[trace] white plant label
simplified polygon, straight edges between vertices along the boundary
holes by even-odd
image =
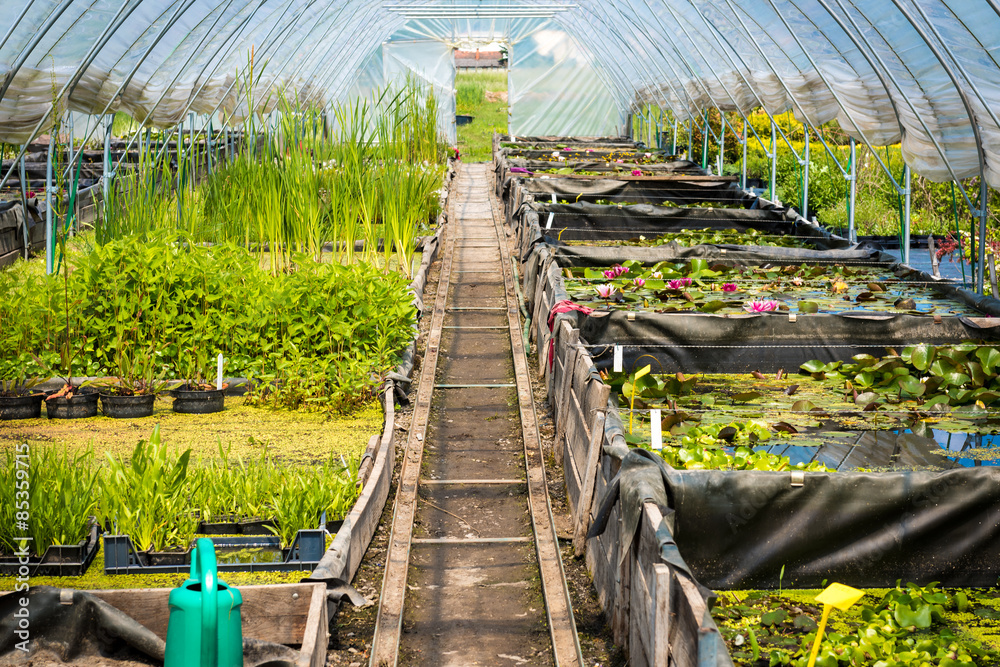
[[[224,361],[223,354],[219,353],[217,360],[217,377],[216,386],[217,390],[221,390],[223,382],[222,380],[223,376],[223,367]]]
[[[621,345],[616,344],[614,347],[613,356],[613,371],[617,373],[622,372],[623,366],[623,349]]]
[[[661,423],[661,409],[650,409],[651,431],[651,445],[654,450],[662,450],[663,445]]]

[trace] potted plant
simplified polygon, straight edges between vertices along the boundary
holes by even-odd
[[[39,418],[41,414],[41,404],[45,394],[32,389],[40,382],[35,378],[27,378],[22,371],[15,371],[12,366],[0,371],[0,420],[26,419]]]
[[[186,414],[206,414],[218,412],[224,410],[224,392],[228,387],[228,383],[218,388],[205,381],[207,362],[204,352],[190,351],[184,374],[189,380],[175,388],[172,392],[174,399],[172,408],[174,412]]]
[[[156,396],[169,386],[162,376],[162,371],[158,372],[154,352],[150,350],[138,359],[134,356],[130,357],[126,351],[120,349],[115,355],[116,376],[89,383],[99,388],[102,410],[106,416],[114,418],[136,418],[152,416]]]

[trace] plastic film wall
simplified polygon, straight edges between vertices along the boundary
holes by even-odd
[[[511,129],[517,134],[609,134],[641,105],[653,104],[684,120],[712,107],[743,113],[762,106],[772,113],[790,110],[814,127],[835,119],[856,138],[876,146],[901,142],[905,159],[916,172],[938,181],[984,174],[992,187],[1000,186],[1000,5],[997,0],[618,0],[510,0],[476,3],[458,0],[10,0],[0,21],[0,141],[19,143],[48,130],[52,117],[68,109],[92,115],[124,110],[148,126],[169,127],[191,113],[216,114],[238,123],[248,113],[248,98],[262,112],[270,111],[280,94],[306,102],[332,103],[359,89],[370,88],[386,73],[373,67],[384,42],[424,40],[429,48],[406,59],[406,70],[437,73],[442,50],[466,39],[507,41],[511,47]]]

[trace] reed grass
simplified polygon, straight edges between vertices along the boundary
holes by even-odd
[[[178,229],[194,242],[237,242],[257,250],[273,274],[291,269],[295,253],[305,253],[320,261],[324,243],[331,243],[338,262],[369,261],[388,269],[391,258],[409,277],[416,236],[430,227],[436,215],[446,149],[437,131],[437,102],[432,92],[424,96],[411,81],[401,88],[387,88],[371,99],[357,99],[335,106],[330,118],[318,109],[290,98],[278,101],[278,122],[258,136],[255,121],[248,121],[248,136],[233,159],[198,181],[185,159],[180,180],[172,174],[166,155],[158,159],[145,152],[138,169],[118,179],[98,228],[98,245],[127,234],[147,234],[155,229]],[[355,252],[355,242],[363,240],[363,251]]]

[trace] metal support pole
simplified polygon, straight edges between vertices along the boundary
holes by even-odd
[[[50,135],[47,155],[46,168],[45,194],[46,212],[46,274],[50,275],[54,272],[54,267],[53,202],[52,196],[53,184],[53,156],[55,149],[55,127]]]
[[[979,294],[984,294],[984,271],[985,259],[988,206],[988,186],[984,177],[980,176],[980,199],[979,222],[979,268],[977,290]],[[993,297],[998,297],[995,293]]]
[[[808,219],[808,203],[809,181],[810,153],[810,132],[808,126],[804,126],[804,135],[805,141],[804,145],[803,166],[803,170],[802,207],[802,217]]]
[[[19,179],[21,191],[22,201],[23,223],[22,228],[24,244],[24,258],[28,260],[30,249],[30,239],[28,229],[28,223],[29,217],[27,209],[27,201],[28,185],[26,179],[26,172],[25,157],[27,145],[23,145],[19,162]]]
[[[709,138],[708,125],[709,121],[707,108],[704,112],[703,138],[702,145],[702,168],[707,169],[708,151],[708,142]]]
[[[114,114],[107,116],[105,131],[102,173],[102,199],[105,209],[105,215],[107,212],[107,208],[109,197],[110,182],[112,175],[111,170],[110,147],[113,125]]]
[[[849,141],[850,152],[849,185],[848,208],[848,238],[851,243],[857,243],[857,235],[855,221],[856,186],[857,182],[856,149],[856,143],[852,136]]]
[[[693,133],[692,129],[693,125],[693,119],[689,116],[687,123],[688,123],[688,144],[687,159],[690,160],[693,156]]]
[[[723,174],[724,158],[724,148],[725,138],[726,122],[724,113],[720,109],[721,129],[719,140],[718,172],[720,176]]]
[[[904,165],[904,201],[903,224],[903,233],[901,255],[902,263],[909,264],[910,258],[910,224],[911,202],[911,173],[909,165]]]
[[[770,154],[771,161],[770,170],[769,199],[774,202],[777,202],[776,193],[776,167],[777,157],[776,148],[777,144],[776,127],[774,120],[772,118],[771,123],[771,131]]]
[[[742,144],[741,177],[740,185],[741,189],[746,190],[747,184],[747,178],[746,174],[747,170],[747,145],[748,141],[747,130],[747,122],[745,117],[743,121]]]
[[[672,124],[672,134],[671,151],[671,155],[676,155],[677,151],[677,128],[678,126],[676,118],[674,118]]]
[[[177,161],[177,182],[176,186],[177,200],[178,224],[180,225],[183,219],[182,196],[182,176],[184,169],[183,155],[184,135],[183,119],[178,124],[176,149]]]
[[[189,112],[189,123],[190,127],[189,134],[190,141],[189,142],[190,172],[189,179],[193,190],[196,172],[195,153],[195,112]]]
[[[230,159],[230,139],[229,128],[228,124],[223,127],[224,155],[224,160],[228,162]]]
[[[67,111],[68,143],[66,148],[67,156],[67,165],[72,169],[74,154],[74,145],[75,141],[74,122],[72,111]],[[76,210],[79,204],[78,199],[74,196],[70,196],[74,203],[74,211],[68,211],[66,215],[72,215],[73,226],[69,230],[69,234],[73,234],[78,223],[78,217],[76,214]],[[72,184],[73,178],[68,178],[66,183]]]
[[[213,170],[212,132],[212,119],[210,115],[207,118],[206,145],[206,149],[207,169],[209,174],[211,174]]]

